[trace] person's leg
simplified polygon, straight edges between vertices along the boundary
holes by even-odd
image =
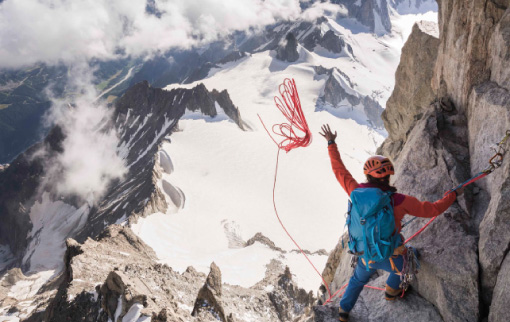
[[[400,286],[401,278],[399,274],[402,270],[403,268],[403,264],[404,260],[402,255],[392,259],[394,265],[392,267],[389,259],[388,262],[390,262],[390,267],[388,267],[389,269],[390,275],[389,275],[386,283],[390,288],[394,290],[398,290],[397,294],[398,293],[400,293]],[[389,293],[392,295],[395,295],[390,293],[396,293],[394,292]]]
[[[401,276],[397,274],[403,270],[403,264],[404,260],[402,255],[392,259],[394,265],[390,268],[391,270],[387,280],[386,285],[385,300],[393,300],[402,294],[402,289],[400,288]]]
[[[353,275],[350,280],[346,290],[340,302],[340,308],[345,312],[350,312],[355,304],[364,286],[369,280],[370,276],[376,271],[373,269],[367,270],[360,258]]]
[[[400,287],[400,283],[401,279],[399,274],[403,268],[403,255],[398,256],[378,263],[374,263],[371,267],[384,270],[390,273],[387,279],[386,286],[386,300],[392,300],[401,294],[402,291]]]

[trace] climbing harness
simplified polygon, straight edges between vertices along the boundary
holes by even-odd
[[[295,148],[308,146],[311,142],[312,136],[302,110],[296,85],[294,79],[290,79],[286,78],[283,83],[279,85],[279,91],[281,99],[275,95],[274,99],[276,106],[282,113],[289,123],[274,124],[272,130],[274,134],[284,138],[279,144],[269,132],[259,114],[258,116],[264,128],[273,141],[278,146],[275,171],[273,189],[273,205],[277,219],[288,236],[311,265],[317,274],[321,277],[323,284],[327,290],[329,295],[331,296],[330,290],[322,275],[299,245],[287,230],[282,221],[278,213],[275,201],[275,191],[277,178],[280,150],[284,150],[288,153]]]

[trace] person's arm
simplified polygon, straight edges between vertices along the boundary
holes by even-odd
[[[324,133],[319,133],[328,140],[328,149],[332,167],[334,173],[337,179],[342,187],[350,197],[351,192],[359,186],[356,180],[352,177],[351,173],[347,170],[341,159],[335,140],[338,132],[332,133],[328,125],[324,125],[322,129]]]
[[[440,215],[450,207],[456,199],[456,192],[449,194],[441,199],[435,202],[420,202],[417,198],[410,196],[406,195],[401,205],[407,214],[418,217],[431,218]]]

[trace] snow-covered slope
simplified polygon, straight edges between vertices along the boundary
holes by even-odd
[[[317,73],[317,66],[337,69],[349,77],[351,82],[340,82],[346,91],[359,96],[371,96],[383,105],[390,94],[401,47],[416,16],[408,17],[395,16],[394,33],[380,38],[364,33],[354,34],[331,18],[323,23],[324,28],[344,35],[352,47],[354,56],[335,54],[317,46],[314,53],[299,45],[299,60],[292,63],[276,60],[274,51],[259,52],[211,70],[207,78],[201,80],[207,88],[228,89],[244,120],[252,130],[243,131],[227,120],[216,122],[206,118],[180,120],[179,125],[181,131],[172,134],[170,143],[163,143],[162,150],[171,160],[173,171],[163,175],[160,185],[177,187],[186,197],[186,206],[165,213],[158,213],[139,220],[134,229],[156,252],[160,260],[181,271],[190,265],[206,273],[212,260],[221,268],[225,282],[249,287],[262,278],[265,267],[273,257],[289,265],[300,286],[312,290],[319,285],[320,279],[302,255],[289,251],[296,249],[279,224],[272,205],[272,192],[277,148],[268,136],[259,120],[258,114],[268,127],[285,120],[274,105],[273,99],[281,82],[288,77],[296,80],[304,112],[315,139],[309,147],[294,150],[287,154],[281,152],[276,193],[276,204],[282,221],[301,247],[312,252],[322,249],[330,250],[336,243],[343,229],[347,197],[332,174],[325,140],[318,135],[321,124],[328,123],[338,132],[337,142],[345,163],[359,181],[363,180],[362,163],[384,139],[384,132],[373,128],[363,121],[363,114],[352,108],[342,110],[324,104],[318,99],[323,94],[327,76]],[[240,245],[260,231],[288,253],[280,253],[258,243],[244,248]],[[315,254],[311,258],[315,265],[322,269],[327,256]],[[183,85],[170,85],[167,89],[175,88]],[[232,238],[240,242],[232,244]],[[342,76],[336,71],[335,78]],[[435,18],[430,13],[427,18]]]

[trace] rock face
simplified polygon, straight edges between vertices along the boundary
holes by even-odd
[[[246,242],[245,247],[252,245],[256,242],[258,242],[269,247],[269,248],[283,253],[287,252],[285,251],[279,247],[276,246],[274,242],[267,237],[260,233],[261,232],[257,233],[251,238]]]
[[[378,290],[370,290],[368,289],[363,291],[356,305],[351,312],[349,321],[352,322],[378,321],[383,322],[404,321],[415,322],[442,322],[444,321],[434,306],[413,291],[408,292],[404,298],[391,303],[384,299],[384,293]],[[334,322],[338,321],[338,300],[333,304],[328,304],[324,306],[314,306],[315,322]],[[369,282],[369,285],[384,287],[385,281],[388,275],[383,275]]]
[[[381,117],[383,109],[375,99],[369,96],[363,96],[354,90],[355,85],[348,76],[340,70],[336,68],[327,69],[321,66],[315,66],[316,75],[326,75],[327,79],[321,95],[317,101],[316,106],[316,110],[320,110],[332,108],[330,111],[334,114],[340,114],[337,116],[352,118],[360,123],[369,125],[375,128],[383,128],[383,123]]]
[[[510,59],[508,53],[510,18],[509,1],[490,1],[486,3],[457,1],[440,1],[439,9],[440,44],[433,82],[433,88],[442,95],[448,96],[467,116],[471,171],[473,174],[487,166],[487,160],[493,153],[488,145],[499,141],[510,127],[510,98],[508,93],[510,89],[509,74]],[[492,296],[501,267],[510,247],[510,239],[505,231],[509,229],[509,201],[505,194],[510,183],[509,172],[510,160],[507,158],[499,169],[486,180],[480,181],[481,193],[475,197],[472,213],[476,223],[480,223],[477,230],[481,273],[481,292],[485,315],[489,311],[505,311],[509,309],[499,306],[491,306]],[[458,10],[463,10],[462,16]]]
[[[296,38],[293,33],[288,33],[285,39],[285,43],[284,43],[277,48],[277,53],[276,58],[280,60],[290,62],[294,62],[298,60],[299,56],[297,49],[298,42],[297,42]]]
[[[323,47],[334,53],[338,53],[337,54],[341,53],[344,49],[346,45],[344,41],[336,34],[332,30],[328,30],[324,35],[319,41],[319,44]],[[352,49],[351,47],[350,52],[352,54],[353,54]]]
[[[306,319],[306,317],[310,315],[312,305],[315,300],[311,291],[307,293],[304,289],[299,289],[292,279],[292,275],[288,267],[286,267],[285,272],[278,278],[278,287],[268,294],[271,301],[276,309],[280,321],[296,321],[300,317]]]
[[[391,31],[391,23],[389,15],[387,0],[362,0],[358,1],[344,0],[334,0],[330,2],[344,5],[348,10],[348,16],[357,20],[362,24],[368,27],[370,31],[374,32],[378,34],[383,34]]]
[[[130,321],[135,321],[141,316],[150,317],[157,321],[187,321],[188,313],[176,305],[180,303],[190,306],[192,302],[191,294],[195,293],[199,287],[199,280],[204,277],[195,272],[186,272],[182,275],[175,272],[168,266],[155,263],[155,253],[128,228],[113,225],[109,227],[97,242],[89,238],[83,245],[68,239],[67,246],[65,280],[60,286],[58,293],[46,311],[45,321],[57,321],[80,320],[84,317],[89,321],[122,321],[125,316],[131,317]],[[177,302],[178,292],[183,292],[188,295]]]
[[[61,143],[64,138],[64,134],[60,128],[56,126],[48,135],[44,141],[35,145],[15,159],[10,166],[0,173],[0,244],[9,245],[11,250],[16,257],[21,257],[28,243],[27,235],[32,227],[29,216],[30,209],[37,196],[38,189],[40,185],[46,162],[62,151]],[[42,147],[48,152],[45,156],[33,154],[40,150]]]
[[[417,117],[427,109],[436,96],[431,86],[431,80],[433,76],[433,69],[437,56],[437,51],[439,44],[439,33],[437,25],[431,22],[420,22],[415,24],[409,37],[402,50],[401,60],[396,72],[396,80],[400,83],[395,88],[387,103],[387,107],[382,114],[382,118],[392,142],[397,142],[400,146],[406,142],[408,131],[417,121]]]
[[[318,17],[315,21],[283,22],[267,27],[264,31],[246,38],[242,37],[242,43],[239,48],[241,51],[253,53],[271,50],[276,50],[284,44],[289,33],[292,33],[296,38],[297,42],[309,51],[314,51],[318,45],[336,54],[354,57],[354,53],[350,44],[346,41],[345,36],[331,30],[328,24],[328,19],[324,17]]]
[[[206,311],[221,321],[228,322],[233,321],[231,316],[227,317],[224,310],[221,302],[222,288],[221,271],[213,261],[210,268],[211,269],[205,283],[199,292],[192,312],[192,316],[199,316],[202,311]]]
[[[457,0],[443,0],[439,3],[439,39],[435,36],[431,25],[417,24],[403,50],[396,78],[396,85],[383,116],[389,136],[377,153],[390,156],[395,164],[396,172],[393,182],[400,192],[412,195],[422,200],[435,201],[446,191],[487,168],[489,159],[495,154],[491,146],[500,141],[510,127],[510,58],[509,54],[510,34],[510,1],[477,2]],[[411,243],[420,250],[422,266],[413,289],[422,302],[433,304],[443,321],[507,321],[510,315],[508,306],[509,260],[510,238],[508,234],[510,213],[510,159],[506,157],[499,168],[487,177],[471,185],[462,197]],[[350,275],[348,256],[337,245],[324,272],[334,291],[344,284]],[[407,238],[425,224],[425,219],[417,219],[402,231]],[[374,313],[372,308],[360,315],[358,305],[353,312],[353,320],[368,321]],[[425,311],[414,317],[407,318],[408,309],[400,306],[401,319],[412,321],[427,320]],[[322,308],[319,314],[329,318],[328,309]],[[510,149],[508,142],[503,148]],[[382,311],[390,310],[381,306]]]

